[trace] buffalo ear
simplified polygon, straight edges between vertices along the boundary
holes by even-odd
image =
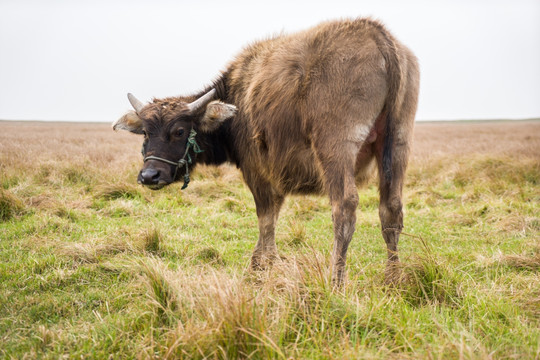
[[[229,104],[224,103],[218,100],[210,102],[206,107],[206,111],[200,121],[199,129],[203,132],[211,132],[215,130],[226,120],[234,116],[237,110],[236,106]]]
[[[111,125],[114,131],[120,130],[126,130],[136,134],[143,134],[143,124],[141,119],[135,111],[129,111]]]

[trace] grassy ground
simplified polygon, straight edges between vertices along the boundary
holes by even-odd
[[[357,228],[348,257],[348,281],[342,291],[331,291],[328,268],[332,229],[328,200],[316,197],[290,197],[284,206],[277,230],[277,243],[282,258],[270,271],[254,272],[247,269],[257,235],[257,224],[252,197],[235,168],[200,168],[185,192],[177,184],[155,193],[136,185],[135,179],[140,163],[140,139],[129,134],[113,134],[106,125],[13,123],[0,123],[0,358],[270,358],[529,359],[540,358],[540,122],[441,124],[418,124],[405,195],[405,233],[399,246],[406,278],[397,288],[386,288],[383,277],[386,252],[377,216],[378,196],[374,182],[360,191]]]

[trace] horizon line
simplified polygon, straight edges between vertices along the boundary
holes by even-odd
[[[540,116],[538,117],[514,118],[476,118],[478,119],[471,118],[449,119],[415,119],[415,122],[493,122],[516,121],[540,121]],[[102,120],[48,120],[14,119],[0,119],[0,122],[16,122],[33,123],[31,122],[40,123],[106,123],[111,123],[115,120],[110,121]]]

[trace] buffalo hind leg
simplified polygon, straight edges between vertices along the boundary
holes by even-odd
[[[387,283],[395,283],[399,280],[400,274],[400,269],[398,251],[398,246],[399,236],[403,227],[403,217],[401,195],[401,188],[393,187],[386,183],[383,183],[380,188],[381,195],[380,197],[379,214],[381,222],[382,234],[387,247],[387,262],[385,274],[385,279]]]
[[[391,148],[391,170],[390,174],[385,174],[383,168],[383,161],[381,152],[377,156],[379,171],[379,188],[380,194],[379,215],[381,223],[382,233],[384,239],[387,247],[387,257],[388,257],[385,274],[385,278],[386,282],[392,284],[398,282],[401,275],[398,252],[398,247],[399,237],[403,227],[402,192],[409,151],[409,141],[405,131],[401,131],[402,138],[396,136],[392,144],[388,144]]]
[[[346,270],[346,259],[347,251],[355,230],[356,216],[356,211],[358,203],[358,192],[355,181],[354,170],[356,155],[359,150],[358,144],[348,142],[339,146],[343,150],[339,157],[335,157],[332,152],[322,151],[318,152],[318,157],[325,175],[325,183],[329,196],[332,209],[332,216],[334,232],[334,239],[332,257],[332,282],[335,287],[340,287],[344,282]]]
[[[406,80],[405,91],[400,108],[387,114],[388,136],[378,138],[376,146],[378,150],[376,154],[378,163],[380,199],[379,212],[383,236],[387,246],[388,258],[385,275],[387,283],[395,283],[400,280],[400,269],[398,253],[398,246],[399,236],[403,228],[402,192],[407,164],[409,156],[416,110],[419,84],[418,67],[416,60],[412,54],[406,53],[406,66],[402,67],[406,69],[406,76],[401,79]],[[386,147],[386,158],[382,155]]]
[[[332,206],[332,215],[334,230],[334,240],[332,258],[332,281],[334,285],[338,287],[342,285],[345,279],[346,259],[346,255],[355,230],[356,216],[356,210],[358,203],[358,196],[357,189],[355,184],[354,177],[344,179],[345,186],[342,192],[334,191],[330,198]]]
[[[285,198],[272,190],[270,186],[260,186],[255,190],[252,186],[252,191],[255,199],[259,228],[259,237],[251,259],[251,268],[255,270],[264,269],[272,265],[273,261],[277,258],[277,250],[275,242],[275,226],[279,215],[279,211]]]

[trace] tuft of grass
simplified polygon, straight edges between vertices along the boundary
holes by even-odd
[[[228,211],[236,212],[242,214],[246,212],[246,207],[243,201],[229,197],[222,200],[223,207]]]
[[[459,306],[462,293],[459,283],[452,272],[441,262],[428,255],[424,255],[410,261],[405,265],[403,281],[401,285],[402,295],[409,303],[415,306],[432,305],[443,305],[452,307]]]
[[[400,282],[399,286],[401,294],[406,301],[415,306],[434,305],[438,306],[443,305],[451,307],[458,307],[461,302],[463,291],[460,286],[460,281],[455,274],[455,269],[451,269],[444,261],[440,260],[423,238],[405,233],[402,233],[402,237],[409,237],[415,239],[421,245],[420,252],[408,259],[406,263],[402,265]]]
[[[7,176],[2,168],[1,163],[0,165],[0,170],[3,174],[0,174],[0,186],[4,189],[8,189],[15,186],[21,182],[20,178],[16,176]]]
[[[77,212],[74,210],[65,206],[60,206],[54,210],[53,214],[59,217],[68,219],[74,222],[78,221],[79,220],[79,216]]]
[[[297,247],[303,245],[305,245],[306,241],[306,229],[303,223],[295,221],[291,221],[289,224],[289,233],[287,242],[289,246]]]
[[[87,185],[85,186],[91,185],[94,181],[92,175],[87,168],[82,167],[74,165],[70,165],[61,169],[60,175],[64,182],[70,185]]]
[[[130,243],[122,239],[88,239],[84,242],[78,242],[60,243],[58,246],[58,253],[71,258],[78,263],[87,263],[85,264],[99,263],[107,257],[121,253],[132,252],[136,252],[136,248]]]
[[[55,333],[43,325],[39,325],[38,328],[38,332],[36,336],[39,342],[39,346],[43,349],[44,349],[52,345],[55,339]]]
[[[521,270],[538,271],[540,270],[540,246],[535,247],[531,253],[527,254],[509,254],[500,256],[499,262],[507,266]]]
[[[157,255],[161,253],[164,237],[156,227],[140,231],[135,234],[121,230],[112,236],[103,238],[90,238],[86,239],[82,242],[61,242],[58,244],[59,254],[70,257],[75,261],[79,263],[98,263],[112,256],[119,254],[152,254]]]
[[[147,297],[150,299],[151,305],[155,312],[157,321],[166,324],[172,324],[175,320],[174,312],[178,309],[179,302],[177,297],[179,293],[175,286],[171,273],[161,261],[151,258],[146,261],[139,262],[139,268],[142,274],[144,283],[147,290]]]
[[[155,260],[150,260],[143,267],[143,275],[148,295],[152,300],[156,320],[164,319],[177,325],[169,328],[167,336],[169,340],[164,351],[164,357],[181,357],[185,354],[196,354],[202,358],[287,358],[282,346],[284,341],[294,346],[295,336],[282,337],[294,323],[318,313],[323,313],[339,303],[330,290],[323,292],[311,292],[308,285],[313,279],[309,265],[302,261],[276,265],[271,273],[250,274],[260,279],[255,282],[246,282],[246,275],[227,275],[207,267],[202,268],[191,275],[181,270],[173,272],[167,269],[166,265]],[[336,333],[343,325],[342,313],[332,308],[334,321],[325,324]],[[313,326],[325,325],[321,317],[322,322]],[[305,328],[306,334],[312,330]]]
[[[113,183],[111,184],[101,185],[97,187],[95,192],[97,198],[101,198],[105,200],[126,199],[135,199],[148,201],[148,199],[143,195],[139,189],[133,185],[126,183]]]
[[[143,249],[147,252],[157,254],[161,249],[161,245],[164,241],[164,237],[158,229],[156,226],[144,231],[138,236],[137,242],[141,244]]]
[[[203,262],[211,264],[224,265],[224,261],[219,251],[216,249],[212,247],[205,247],[197,252],[196,258]]]
[[[18,197],[14,195],[8,190],[0,188],[0,221],[6,221],[10,219],[16,215],[23,213],[24,209],[23,203]]]

